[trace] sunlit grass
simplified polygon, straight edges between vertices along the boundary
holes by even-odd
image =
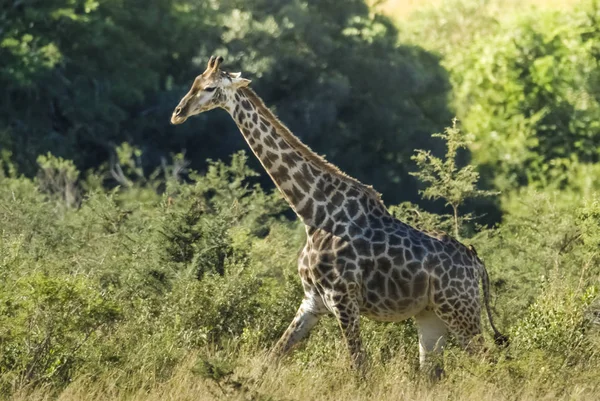
[[[571,377],[565,372],[544,372],[546,368],[533,358],[525,366],[504,361],[490,361],[484,358],[468,357],[460,351],[452,351],[446,358],[449,367],[447,377],[438,383],[432,383],[411,368],[406,356],[400,355],[383,364],[375,364],[363,379],[348,369],[346,356],[339,353],[338,358],[316,364],[299,361],[293,357],[279,364],[273,364],[266,357],[264,352],[233,354],[191,355],[177,367],[171,378],[165,381],[157,381],[150,372],[141,372],[133,377],[123,377],[117,372],[107,376],[96,378],[85,376],[79,378],[57,394],[43,388],[31,390],[24,389],[10,397],[11,401],[37,401],[55,399],[62,401],[111,400],[153,401],[164,400],[328,400],[414,400],[418,401],[433,400],[489,401],[546,399],[551,400],[597,400],[597,385],[588,377]],[[210,377],[210,373],[200,372],[198,368],[206,358],[210,360],[229,359],[233,369],[226,374]],[[566,386],[552,384],[549,379],[557,376],[569,381]],[[528,375],[520,377],[511,373],[516,369]]]
[[[377,4],[376,8],[395,19],[401,20],[409,17],[411,13],[420,9],[427,8],[435,8],[449,2],[449,0],[387,0],[377,1],[371,0],[371,4]],[[491,2],[508,8],[534,6],[549,9],[566,9],[571,8],[581,0],[523,0],[519,1],[515,0],[492,0]]]

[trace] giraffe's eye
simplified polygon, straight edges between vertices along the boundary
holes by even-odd
[[[204,91],[209,92],[213,92],[216,88],[217,87],[206,87],[204,90]]]

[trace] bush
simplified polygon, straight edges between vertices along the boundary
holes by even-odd
[[[509,13],[494,2],[468,1],[453,1],[442,9],[421,15],[412,28],[417,43],[425,43],[443,53],[445,66],[450,73],[456,110],[467,131],[475,134],[477,146],[472,148],[475,162],[484,166],[487,180],[493,180],[498,189],[508,189],[528,184],[544,186],[554,182],[564,186],[570,183],[567,171],[575,164],[597,163],[600,155],[596,144],[600,137],[600,100],[597,95],[600,78],[598,74],[598,8],[595,1],[586,2],[576,11],[563,12],[534,10]],[[428,24],[439,22],[441,29],[427,29]]]
[[[592,327],[589,311],[592,303],[598,299],[598,289],[594,286],[575,290],[558,287],[561,280],[558,278],[544,285],[543,293],[529,308],[525,317],[512,328],[511,333],[516,342],[516,347],[527,350],[538,349],[568,358],[578,357],[581,352],[588,352],[590,347],[589,338],[586,334]]]
[[[37,183],[41,191],[62,204],[67,207],[74,207],[79,200],[79,194],[75,184],[79,176],[79,172],[74,165],[72,161],[54,157],[50,152],[47,156],[40,155],[37,160],[40,167],[37,179]]]
[[[87,360],[90,356],[90,344],[101,340],[120,318],[121,314],[116,302],[107,298],[96,283],[83,277],[61,276],[54,274],[51,278],[41,273],[34,273],[15,281],[13,277],[5,277],[0,288],[0,340],[2,350],[0,360],[0,375],[3,379],[3,388],[8,385],[17,386],[30,382],[36,383],[46,381],[61,383],[67,382]]]
[[[84,187],[71,163],[51,156],[39,160],[43,182],[57,183],[56,191],[37,179],[0,177],[0,221],[2,225],[0,248],[0,313],[2,355],[0,359],[0,382],[3,388],[18,387],[26,383],[64,385],[80,374],[98,375],[117,367],[127,372],[150,368],[165,379],[189,350],[210,346],[225,346],[231,341],[255,347],[275,339],[289,322],[302,296],[297,276],[286,273],[296,268],[293,257],[277,266],[264,263],[274,257],[273,244],[277,242],[281,254],[293,255],[299,247],[296,225],[281,216],[283,202],[280,196],[268,193],[249,181],[257,174],[246,167],[246,156],[239,152],[230,163],[212,162],[206,175],[189,172],[196,182],[190,183],[157,174],[147,177],[140,172],[130,185],[109,190],[98,188],[84,194],[79,204],[65,207],[61,181],[53,178],[69,176],[71,189]],[[135,167],[134,152],[124,152],[119,162],[128,176]],[[166,191],[162,196],[154,192],[160,187]],[[87,173],[100,177],[104,171]]]

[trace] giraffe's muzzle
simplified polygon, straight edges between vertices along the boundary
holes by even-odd
[[[182,107],[178,106],[173,113],[171,119],[171,123],[175,125],[181,124],[186,121],[187,118],[188,117],[181,113],[182,111]]]

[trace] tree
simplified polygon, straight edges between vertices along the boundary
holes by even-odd
[[[408,175],[412,148],[432,147],[427,133],[440,129],[450,115],[447,108],[448,79],[437,58],[417,47],[398,45],[398,31],[387,18],[373,14],[362,0],[297,1],[229,0],[220,2],[152,0],[143,2],[138,0],[53,0],[42,2],[14,2],[0,12],[3,39],[0,46],[0,85],[6,88],[0,100],[0,146],[12,151],[14,163],[29,176],[35,174],[37,155],[49,153],[72,160],[81,172],[108,161],[119,143],[127,142],[143,150],[143,169],[153,171],[163,157],[185,150],[195,170],[204,170],[207,158],[223,159],[246,145],[226,114],[197,117],[190,125],[174,128],[168,122],[173,107],[213,52],[226,57],[226,68],[243,71],[266,102],[297,135],[344,170],[382,191],[390,203],[416,195],[415,181]]]
[[[461,168],[457,167],[457,158],[459,150],[467,148],[471,141],[458,127],[457,120],[453,119],[452,127],[447,127],[443,133],[434,134],[431,136],[441,138],[446,142],[447,150],[444,160],[434,156],[428,151],[418,149],[413,157],[420,171],[410,173],[428,186],[420,192],[424,198],[433,200],[442,199],[452,208],[452,215],[454,235],[459,240],[462,223],[473,218],[471,212],[459,216],[459,208],[467,199],[479,197],[489,197],[497,194],[497,192],[477,189],[476,185],[480,175],[475,169],[475,165],[469,164]]]

